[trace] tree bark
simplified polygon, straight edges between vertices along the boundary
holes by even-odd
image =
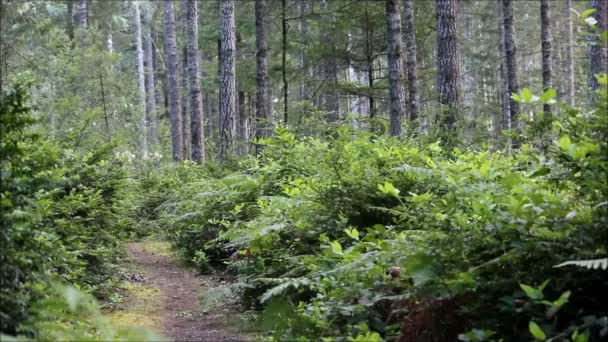
[[[166,60],[167,66],[167,78],[169,110],[171,123],[172,149],[173,159],[177,161],[183,159],[182,138],[182,116],[180,112],[179,97],[179,93],[177,77],[178,68],[177,61],[176,31],[175,26],[174,14],[171,0],[164,0],[165,47],[167,56]]]
[[[283,93],[284,116],[283,120],[285,125],[289,124],[288,123],[288,86],[286,65],[287,43],[287,31],[286,8],[286,0],[282,0],[282,51],[282,71]]]
[[[573,49],[573,19],[571,10],[572,8],[572,0],[565,0],[565,10],[566,40],[566,82],[567,102],[570,107],[574,106],[575,87],[574,84],[574,72]]]
[[[71,42],[74,38],[74,33],[73,12],[73,0],[67,0],[66,3],[67,7],[66,20],[66,28],[67,34]]]
[[[600,40],[599,35],[608,28],[608,14],[606,13],[608,10],[608,0],[592,0],[592,8],[597,10],[589,16],[592,17],[597,21],[596,28],[589,38],[591,44],[588,49],[589,61],[589,66],[588,83],[592,90],[600,89],[600,85],[595,76],[606,72],[606,63],[608,63],[607,56],[608,42]]]
[[[234,0],[221,0],[222,19],[221,34],[220,88],[220,142],[219,157],[221,162],[225,161],[233,143],[235,126],[236,99],[235,72],[235,29],[234,6]]]
[[[187,32],[187,56],[189,80],[189,92],[190,102],[191,124],[192,154],[192,160],[202,163],[205,159],[203,120],[202,103],[200,84],[200,76],[198,56],[198,23],[197,2],[193,0],[187,0],[187,14],[186,18]]]
[[[144,9],[143,18],[143,22],[145,31],[144,38],[144,52],[145,68],[146,90],[147,97],[146,108],[147,120],[149,131],[149,136],[148,136],[150,145],[157,144],[156,112],[156,96],[155,77],[153,65],[153,50],[151,22],[152,14],[149,9]]]
[[[542,69],[543,91],[546,91],[552,87],[552,67],[551,52],[552,44],[550,24],[550,7],[549,0],[541,0],[541,28],[542,42],[541,46],[542,52]],[[545,117],[551,117],[551,106],[548,102],[542,105]]]
[[[511,130],[512,129],[519,131],[519,127],[517,115],[519,114],[519,103],[510,97],[512,93],[519,93],[519,85],[517,71],[517,64],[516,55],[517,49],[515,39],[512,4],[512,0],[503,0],[503,21],[505,37],[505,49],[506,65],[508,81],[509,107],[510,113],[509,117]],[[518,147],[519,145],[518,139],[512,139],[512,147]]]
[[[330,25],[322,29],[321,38],[322,40],[321,45],[330,47],[330,51],[325,51],[323,59],[323,78],[325,83],[323,99],[323,108],[328,114],[328,121],[333,122],[339,120],[339,103],[337,90],[338,70],[337,64],[334,34],[335,28],[335,18],[334,14],[331,14]],[[328,7],[329,1],[327,0],[321,0],[321,10],[325,12],[329,11]]]
[[[404,0],[404,21],[405,37],[406,59],[407,83],[409,99],[409,118],[413,123],[417,120],[419,109],[418,96],[417,73],[416,48],[414,14],[413,0]]]
[[[78,11],[78,21],[80,28],[86,28],[87,24],[87,0],[79,0]]]
[[[300,82],[299,96],[301,101],[309,98],[308,90],[306,86],[306,78],[310,76],[309,71],[309,67],[306,60],[306,50],[301,47],[299,55],[299,62],[302,75]],[[300,18],[298,25],[299,32],[301,39],[305,40],[308,33],[308,21],[306,15],[309,10],[309,0],[298,0],[298,14]],[[305,42],[304,40],[302,46],[305,46]]]
[[[136,40],[137,77],[138,84],[139,104],[138,108],[140,113],[140,130],[141,138],[140,145],[142,157],[147,158],[148,154],[148,148],[146,110],[146,92],[145,85],[144,62],[142,36],[139,2],[133,2],[134,8],[134,17]]]
[[[262,139],[267,137],[267,131],[270,103],[268,84],[268,60],[267,51],[268,49],[266,31],[266,25],[265,21],[267,8],[266,7],[266,0],[256,0],[255,5],[256,46],[256,103],[255,114],[256,118],[255,129],[256,139]],[[261,153],[261,146],[256,143],[256,154]]]
[[[191,160],[192,156],[192,143],[191,114],[188,109],[189,107],[189,79],[188,66],[187,43],[184,43],[181,49],[181,63],[180,94],[182,138],[182,154],[184,160]],[[188,24],[186,20],[181,20],[182,38],[187,39],[188,35],[187,31],[188,27]],[[182,18],[187,18],[187,0],[181,0],[181,14]]]
[[[510,100],[509,85],[508,70],[506,62],[505,33],[503,15],[503,7],[502,0],[497,0],[498,35],[498,50],[500,61],[499,71],[500,75],[500,91],[502,119],[497,122],[501,122],[501,130],[509,130],[511,122],[510,117]]]
[[[437,86],[439,90],[439,100],[442,106],[443,116],[442,124],[451,130],[455,124],[461,99],[460,86],[459,47],[458,49],[456,18],[457,18],[457,4],[456,0],[436,0],[437,20],[437,69],[438,75]]]
[[[400,13],[398,4],[398,0],[386,0],[387,32],[387,52],[389,79],[390,136],[399,136],[401,133],[401,120],[405,113],[405,91],[403,85],[403,75],[402,46],[401,23]]]

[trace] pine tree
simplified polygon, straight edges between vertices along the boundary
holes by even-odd
[[[235,67],[235,46],[236,42],[235,31],[234,0],[221,0],[221,14],[222,18],[221,33],[220,83],[220,141],[219,158],[221,162],[225,161],[233,143],[235,127],[236,102]]]
[[[168,99],[171,126],[172,146],[172,154],[175,161],[184,159],[182,144],[182,116],[180,112],[179,93],[177,76],[178,68],[177,59],[176,32],[173,8],[171,0],[164,0],[164,17],[165,45],[167,69],[167,85],[168,89],[167,93]]]
[[[147,116],[149,144],[153,146],[157,143],[157,131],[156,124],[157,120],[156,115],[156,98],[155,75],[153,65],[153,53],[152,30],[152,10],[148,7],[152,4],[147,4],[149,5],[143,8],[143,25],[145,30],[143,43],[144,45],[144,58],[145,68],[146,90],[147,99],[146,104],[146,114]]]
[[[417,120],[419,111],[418,96],[417,66],[416,57],[416,43],[415,32],[414,13],[413,0],[404,0],[404,26],[406,58],[407,83],[409,103],[409,119],[413,121]]]
[[[203,162],[205,158],[203,119],[201,91],[200,90],[200,76],[198,58],[198,22],[197,3],[193,0],[187,0],[187,13],[186,17],[187,37],[187,57],[189,81],[189,88],[191,123],[192,155],[192,160],[199,162]]]
[[[405,91],[403,85],[403,63],[401,54],[402,50],[401,20],[399,8],[397,0],[386,0],[387,34],[387,57],[388,61],[390,109],[390,134],[393,136],[399,136],[401,133],[401,119],[405,113]]]
[[[517,72],[517,63],[516,56],[517,50],[515,40],[514,22],[513,17],[512,0],[503,0],[503,20],[505,39],[505,53],[508,83],[508,90],[510,98],[509,106],[510,112],[509,120],[511,129],[518,131],[519,127],[517,117],[519,113],[519,103],[513,99],[510,95],[514,93],[519,93],[519,84]],[[513,147],[519,147],[519,142],[514,138],[512,142]]]
[[[457,4],[456,0],[436,0],[437,32],[437,69],[438,75],[437,86],[439,90],[439,99],[442,106],[443,116],[442,124],[446,126],[448,129],[452,129],[456,121],[457,114],[461,99],[460,88],[460,81],[459,50],[458,46],[456,21],[457,15]]]
[[[552,71],[551,50],[552,44],[551,40],[550,17],[550,7],[549,0],[541,0],[541,10],[542,52],[542,68],[543,90],[545,91],[552,88],[552,81],[551,77]],[[546,103],[543,106],[543,110],[546,116],[551,116],[551,108],[550,104]]]
[[[572,0],[565,0],[565,9],[566,41],[566,82],[567,102],[570,106],[574,106],[574,96],[575,92],[574,77],[574,62],[573,57],[574,53],[573,44],[573,29],[572,4]]]
[[[133,2],[134,8],[134,13],[133,18],[135,26],[136,50],[137,78],[139,101],[139,111],[141,112],[140,119],[140,132],[141,136],[140,145],[141,151],[143,158],[147,158],[148,152],[148,146],[146,110],[146,92],[145,85],[144,62],[142,38],[141,20],[140,16],[139,1]]]
[[[256,110],[255,108],[256,123],[255,127],[256,133],[256,139],[261,139],[267,136],[267,132],[270,104],[268,77],[268,50],[266,28],[266,0],[255,0],[255,16],[256,38]],[[256,154],[260,154],[261,146],[256,144]]]

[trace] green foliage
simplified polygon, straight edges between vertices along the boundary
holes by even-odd
[[[104,147],[85,154],[79,154],[58,144],[32,133],[29,126],[36,121],[31,117],[27,94],[29,84],[17,84],[14,89],[2,94],[0,109],[3,138],[0,147],[2,158],[1,219],[2,225],[0,263],[0,278],[2,282],[0,301],[1,332],[15,333],[18,325],[26,319],[32,303],[38,302],[47,296],[48,280],[55,279],[71,283],[102,298],[108,296],[116,268],[115,264],[121,254],[120,245],[116,238],[113,222],[115,215],[113,207],[115,197],[123,177],[120,163],[110,158],[110,147]]]

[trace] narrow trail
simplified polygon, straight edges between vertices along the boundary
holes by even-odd
[[[167,251],[166,245],[159,243],[138,242],[127,245],[128,259],[135,271],[142,275],[133,275],[130,284],[141,282],[139,293],[144,292],[151,293],[153,296],[131,296],[123,306],[126,312],[139,310],[139,323],[157,330],[164,336],[174,341],[246,341],[245,337],[239,334],[233,324],[229,324],[229,318],[234,319],[239,314],[219,309],[203,313],[199,303],[198,295],[206,289],[212,281],[209,277],[197,276],[193,270],[184,267],[171,255]]]

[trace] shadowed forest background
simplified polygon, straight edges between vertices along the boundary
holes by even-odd
[[[188,339],[308,341],[599,341],[608,338],[608,308],[602,300],[608,290],[608,0],[220,0],[106,1],[96,0],[30,1],[0,0],[0,133],[1,171],[0,332],[3,340],[149,340],[186,338],[168,324],[182,318],[199,324]],[[163,318],[130,322],[122,312],[138,301],[181,304]],[[245,323],[236,334],[209,335],[212,315],[228,308]],[[165,273],[150,268],[144,278],[133,269],[149,266],[145,260],[164,265]],[[170,272],[188,289],[171,293]],[[198,294],[197,281],[201,279],[207,284]],[[158,286],[159,295],[144,292]]]

